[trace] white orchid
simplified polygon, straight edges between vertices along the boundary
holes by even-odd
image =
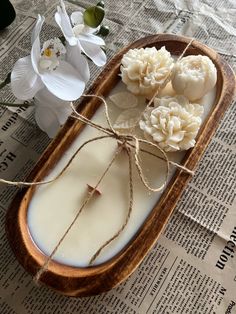
[[[44,43],[42,50],[40,48],[40,42],[39,35],[45,18],[38,15],[38,18],[32,34],[32,47],[30,55],[20,59],[14,65],[11,75],[11,86],[13,93],[18,99],[25,100],[33,98],[37,93],[39,91],[43,89],[48,91],[57,97],[65,101],[70,101],[78,99],[84,91],[85,85],[85,80],[81,75],[77,68],[75,69],[69,62],[64,60],[65,56],[66,50],[58,38],[49,40]]]
[[[73,55],[82,53],[81,51],[85,54],[98,66],[103,66],[106,62],[106,55],[100,46],[104,46],[105,44],[104,40],[98,36],[94,34],[99,28],[92,28],[84,24],[83,15],[81,12],[73,12],[70,19],[66,11],[64,2],[62,0],[60,1],[61,5],[57,7],[57,11],[55,15],[55,19],[62,31],[64,36],[69,44],[67,47],[68,50],[72,50],[71,54]],[[80,68],[82,64],[77,64],[78,62],[74,57],[72,61],[69,57],[68,61],[72,63],[76,68]]]
[[[82,95],[90,75],[87,59],[83,54],[87,55],[96,65],[101,66],[106,63],[106,56],[101,46],[105,45],[104,40],[94,34],[99,29],[105,37],[104,28],[91,28],[84,23],[82,12],[74,12],[71,16],[71,21],[66,11],[63,0],[55,16],[55,18],[63,33],[66,40],[66,47],[59,38],[54,38],[44,42],[41,49],[39,37],[45,18],[39,14],[32,35],[31,42],[32,46],[30,55],[20,59],[15,64],[11,73],[11,88],[15,97],[21,100],[28,100],[33,98],[35,107],[35,118],[38,125],[41,129],[47,133],[49,137],[54,137],[61,125],[63,125],[72,111],[71,106],[71,101],[76,100]],[[84,12],[85,18],[91,18],[90,10],[94,16],[96,23],[100,24],[104,16],[104,10],[97,6],[91,6]],[[8,78],[5,83],[8,84]]]
[[[70,104],[70,102],[62,100],[51,94],[45,87],[36,94],[34,98],[35,108],[35,119],[38,125],[43,131],[47,133],[50,138],[53,138],[59,130],[60,126],[64,124],[72,111]]]

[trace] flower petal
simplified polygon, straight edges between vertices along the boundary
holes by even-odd
[[[48,91],[46,87],[37,93],[34,99],[35,99],[35,103],[36,107],[43,107],[43,110],[51,112],[51,119],[53,115],[57,117],[56,118],[57,122],[59,122],[60,125],[64,124],[72,112],[71,105],[70,107],[70,102],[61,100]],[[44,114],[41,109],[39,116],[40,114],[44,115]],[[58,123],[53,122],[53,125]],[[43,123],[41,120],[41,124]],[[48,121],[47,118],[46,121]]]
[[[79,11],[76,11],[72,13],[71,16],[71,21],[73,25],[82,24],[84,24],[83,17],[83,13]]]
[[[99,32],[99,31],[101,27],[100,24],[97,28],[93,28],[88,26],[84,24],[84,27],[83,34],[93,34]]]
[[[62,101],[65,103],[58,104],[57,107],[54,107],[54,112],[57,116],[58,120],[61,125],[63,125],[71,114],[72,112],[72,110],[70,106],[70,102]]]
[[[18,99],[25,100],[32,98],[39,90],[43,88],[43,84],[40,78],[35,72],[32,66],[31,60],[30,56],[28,56],[18,60],[15,64],[11,73],[11,88],[13,93]]]
[[[35,27],[34,27],[31,38],[31,43],[33,46],[34,41],[35,43],[36,38],[38,38],[41,31],[42,26],[45,20],[45,17],[38,14],[38,16]]]
[[[81,50],[79,46],[80,45],[73,46],[67,45],[67,59],[66,59],[71,65],[77,69],[80,75],[85,82],[89,82],[88,81],[90,77],[90,73],[88,63],[86,58],[82,55],[81,54]]]
[[[74,34],[69,17],[66,11],[64,2],[61,0],[61,7],[58,6],[57,8],[57,12],[55,14],[55,20],[61,29],[62,32],[64,36],[71,46],[76,45],[78,40],[77,39],[74,35]]]
[[[41,54],[40,49],[40,41],[38,36],[34,42],[31,49],[31,62],[34,70],[39,76],[39,71],[38,66]]]
[[[103,46],[105,45],[105,41],[100,37],[93,34],[80,34],[78,37],[81,43],[81,41],[92,43],[98,45],[103,45]]]
[[[36,106],[35,111],[35,119],[40,129],[47,133],[50,138],[53,138],[56,134],[58,131],[60,127],[60,124],[55,113],[46,106],[42,106],[44,105],[40,106]]]
[[[85,41],[80,41],[81,47],[83,52],[90,58],[91,58],[94,63],[98,66],[103,66],[106,62],[106,55],[102,49],[97,45],[96,44]]]
[[[82,94],[84,90],[85,86],[85,82],[80,76],[78,72],[66,61],[61,61],[59,66],[55,70],[50,72],[46,72],[41,75],[41,79],[46,86],[50,92],[62,100],[71,101],[78,99]]]
[[[33,31],[32,38],[31,59],[32,65],[36,73],[39,74],[38,65],[40,57],[40,52],[41,54],[40,47],[40,42],[39,35],[41,31],[42,26],[44,22],[45,18],[38,15],[38,18],[35,27]]]

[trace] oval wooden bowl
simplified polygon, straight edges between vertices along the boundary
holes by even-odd
[[[166,224],[190,178],[189,174],[177,170],[174,176],[156,205],[135,236],[121,252],[107,262],[100,265],[86,268],[72,267],[64,265],[51,261],[47,271],[41,277],[40,281],[52,289],[69,296],[86,296],[98,294],[113,288],[126,279],[137,267],[155,243],[163,228]],[[194,170],[215,131],[224,113],[232,100],[235,87],[235,79],[234,74],[229,66],[216,52],[199,42],[194,41],[186,54],[199,54],[209,56],[214,63],[218,72],[216,101],[209,115],[200,130],[195,147],[186,153],[183,163],[187,168]],[[46,257],[35,245],[32,240],[27,225],[27,212],[35,187],[30,187],[19,190],[8,211],[6,221],[6,230],[10,244],[18,260],[29,273],[35,275],[39,268],[44,264]],[[121,50],[109,63],[93,85],[89,93],[106,96],[119,81],[119,72],[121,57],[131,48],[151,47],[155,46],[158,50],[162,46],[166,46],[167,50],[179,56],[191,39],[185,37],[165,34],[161,34],[140,39]],[[46,150],[26,181],[38,181],[43,179],[57,162],[83,128],[82,124],[75,120],[69,119],[66,124]],[[100,104],[99,100],[95,98],[84,98],[80,106],[81,112],[88,117],[92,116]]]

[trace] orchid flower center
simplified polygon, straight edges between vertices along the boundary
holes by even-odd
[[[41,55],[39,62],[39,67],[43,70],[47,70],[51,71],[56,69],[59,65],[60,64],[60,60],[62,60],[66,52],[66,50],[59,38],[56,38],[49,40],[44,43],[42,48]]]

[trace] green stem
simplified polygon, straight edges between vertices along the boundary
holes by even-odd
[[[0,89],[1,89],[10,83],[11,79],[11,73],[12,72],[8,73],[5,80],[1,83],[0,84]]]
[[[34,105],[32,104],[34,103],[26,103],[18,104],[14,103],[0,102],[0,106],[4,107],[8,106],[6,107],[22,107],[27,108]]]
[[[0,82],[0,89],[4,88],[3,87],[7,85],[5,81],[4,80],[1,84]]]
[[[0,107],[22,107],[27,108],[34,105],[34,103],[33,102],[25,101],[25,102],[20,104],[4,102],[0,101]],[[10,83],[11,79],[11,71],[7,76],[5,80],[1,83],[0,84],[0,90],[8,84]]]

